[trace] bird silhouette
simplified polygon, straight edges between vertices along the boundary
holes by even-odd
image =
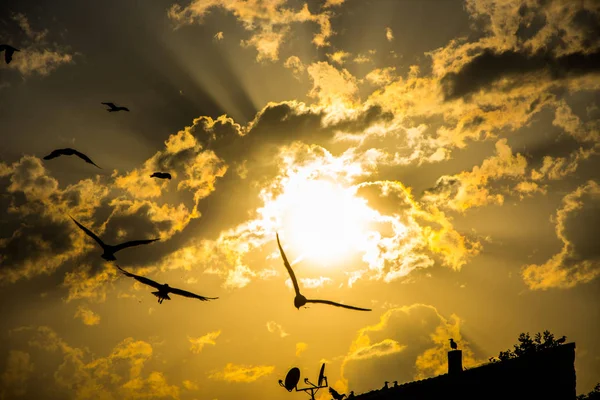
[[[89,157],[82,153],[74,149],[70,148],[64,148],[62,149],[57,149],[53,151],[48,155],[42,158],[45,160],[49,160],[64,155],[70,156],[71,155],[75,155],[84,160],[84,161],[93,165],[100,169],[102,168],[93,162]]]
[[[154,177],[162,179],[170,179],[172,178],[170,173],[159,172],[155,172],[149,177]]]
[[[105,252],[100,256],[104,259],[108,261],[112,261],[116,260],[114,253],[126,248],[150,243],[159,240],[159,239],[138,240],[125,242],[117,245],[109,245],[104,243],[100,238],[87,228],[71,217],[71,218],[79,228],[83,230],[86,234],[94,239],[102,248]]]
[[[113,103],[109,102],[104,102],[100,103],[103,104],[109,107],[107,110],[108,112],[127,111],[129,112],[130,111],[127,107],[117,106]]]
[[[455,350],[456,348],[457,350],[457,346],[456,341],[455,343],[452,337],[450,340],[449,338],[451,349]]]
[[[566,336],[562,336],[562,337],[556,340],[555,343],[559,345],[564,344],[566,340]]]
[[[347,396],[344,394],[340,394],[335,390],[333,388],[329,388],[329,391],[332,397],[336,400],[343,400],[344,396],[345,397]]]
[[[384,382],[384,387],[381,389],[389,389],[388,384],[390,383],[387,381]]]
[[[294,306],[298,309],[303,306],[307,303],[318,303],[327,304],[331,305],[355,310],[366,311],[371,311],[371,309],[366,309],[342,304],[326,300],[308,299],[301,294],[299,288],[297,280],[295,275],[293,271],[281,246],[278,234],[276,234],[277,240],[278,245],[282,259],[287,270],[293,283],[296,295],[294,299]]]
[[[5,50],[5,61],[7,65],[11,62],[13,54],[16,51],[20,51],[20,50],[6,44],[1,44],[0,47],[0,52]]]
[[[191,298],[195,298],[204,301],[218,299],[218,297],[212,298],[202,296],[180,289],[171,287],[167,284],[160,284],[148,278],[144,277],[128,272],[124,270],[117,264],[118,269],[125,275],[133,278],[142,283],[158,289],[159,290],[155,292],[151,292],[158,298],[158,303],[161,304],[165,300],[171,300],[169,293]]]
[[[355,397],[354,392],[355,391],[351,391],[348,397],[349,398],[354,398]]]
[[[394,382],[394,387],[398,387],[398,381],[394,381],[393,384]]]

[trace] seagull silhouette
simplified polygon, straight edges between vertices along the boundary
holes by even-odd
[[[351,306],[338,303],[327,300],[308,299],[301,294],[299,288],[297,280],[295,275],[293,271],[281,246],[279,238],[278,233],[276,233],[277,241],[281,256],[284,262],[284,264],[288,272],[293,283],[296,295],[294,299],[294,306],[298,309],[303,306],[307,303],[318,303],[327,304],[331,305],[355,310],[366,311],[371,311],[371,309],[368,309]]]
[[[170,173],[159,172],[155,172],[149,177],[154,177],[162,179],[170,179],[172,178]]]
[[[457,349],[457,346],[456,341],[455,343],[452,337],[450,340],[449,338],[451,349]]]
[[[101,169],[101,167],[100,167],[93,162],[89,157],[82,153],[74,149],[70,148],[66,148],[62,149],[58,149],[53,151],[48,155],[42,158],[45,160],[49,160],[64,155],[75,155],[82,159],[86,162],[91,164]]]
[[[94,239],[102,248],[105,252],[100,256],[104,259],[108,261],[112,261],[116,260],[114,253],[126,248],[150,243],[159,240],[159,239],[138,240],[134,241],[130,241],[116,245],[109,245],[104,243],[100,238],[87,228],[81,224],[72,217],[70,217],[80,229],[82,229],[86,234]]]
[[[13,54],[16,51],[21,51],[9,45],[4,44],[0,44],[0,52],[5,50],[5,61],[7,65],[11,62]]]
[[[179,295],[191,298],[195,298],[204,301],[218,299],[218,297],[212,298],[202,296],[180,289],[171,287],[167,284],[160,284],[148,278],[143,277],[126,271],[122,269],[119,265],[117,265],[118,269],[124,274],[129,277],[133,278],[140,282],[155,288],[159,290],[151,293],[158,297],[158,303],[161,304],[165,300],[171,300],[168,294],[170,293]]]
[[[115,112],[123,110],[124,111],[130,111],[127,107],[117,106],[113,103],[109,102],[103,102],[100,104],[103,104],[109,107],[107,110],[109,112]]]
[[[332,397],[336,400],[343,400],[346,396],[345,394],[341,394],[337,392],[337,391],[330,387],[329,390],[330,393]]]

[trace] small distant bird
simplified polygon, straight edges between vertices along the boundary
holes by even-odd
[[[282,259],[287,270],[293,283],[294,288],[296,293],[294,300],[294,306],[298,309],[303,306],[307,303],[321,303],[355,310],[366,311],[371,311],[371,309],[360,308],[342,304],[326,300],[307,299],[300,293],[298,283],[295,275],[292,269],[282,248],[280,243],[278,234],[276,234],[277,240],[278,245]]]
[[[344,394],[339,394],[337,391],[330,387],[329,390],[330,393],[332,397],[336,400],[343,400],[344,396],[345,397],[347,396]]]
[[[457,349],[457,346],[456,341],[455,343],[452,337],[450,340],[449,338],[451,349]]]
[[[130,111],[127,107],[117,106],[113,103],[109,102],[104,102],[100,103],[103,104],[109,107],[107,110],[108,112],[127,111],[129,112]]]
[[[112,261],[116,260],[114,253],[126,248],[140,245],[144,244],[148,244],[160,239],[139,240],[122,243],[118,245],[110,245],[106,244],[96,235],[94,233],[71,217],[71,218],[79,228],[83,230],[86,234],[94,239],[102,248],[105,252],[100,256],[104,259],[108,261]]]
[[[390,383],[387,381],[384,382],[384,387],[381,389],[389,389],[388,384]]]
[[[129,277],[133,278],[140,282],[155,288],[159,290],[155,292],[151,292],[158,298],[158,303],[161,304],[165,300],[171,300],[168,294],[170,293],[187,297],[191,298],[195,298],[204,301],[218,299],[218,297],[212,298],[202,296],[183,290],[177,288],[173,288],[166,284],[160,284],[148,278],[143,277],[126,271],[122,269],[119,265],[117,265],[118,269],[124,274]]]
[[[11,62],[13,54],[16,51],[21,51],[9,45],[4,44],[0,44],[0,52],[5,51],[5,61],[7,65]]]
[[[557,339],[555,343],[559,345],[565,343],[566,339],[566,336],[562,336],[561,338]]]
[[[149,177],[154,177],[162,179],[170,179],[172,178],[170,173],[160,172],[155,172]]]
[[[58,149],[53,151],[48,155],[42,158],[45,160],[49,160],[64,155],[70,156],[71,155],[75,155],[82,159],[86,162],[91,164],[101,169],[101,167],[100,167],[93,162],[89,157],[82,153],[74,149],[70,148],[65,148],[61,149]]]
[[[398,381],[394,381],[393,384],[394,382],[394,387],[398,387]]]
[[[354,398],[355,396],[353,391],[351,391],[348,397],[349,398]]]

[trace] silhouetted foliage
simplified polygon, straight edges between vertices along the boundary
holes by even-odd
[[[533,338],[530,336],[529,332],[520,334],[518,340],[519,343],[514,345],[514,350],[509,349],[505,351],[500,351],[498,358],[490,358],[491,362],[503,361],[516,358],[550,348],[556,347],[566,342],[566,336],[556,339],[550,331],[547,330],[542,333],[536,333]]]
[[[585,394],[577,396],[577,400],[600,400],[600,383],[598,383],[594,388],[592,391],[587,394]]]

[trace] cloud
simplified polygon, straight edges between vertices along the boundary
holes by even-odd
[[[293,73],[297,78],[304,73],[306,67],[302,62],[299,57],[295,56],[289,56],[284,63],[284,67],[292,70]]]
[[[77,310],[74,316],[76,318],[80,318],[85,325],[91,326],[99,324],[101,319],[99,315],[95,313],[90,309],[86,307],[82,306],[78,306]]]
[[[533,290],[544,290],[552,288],[561,288],[566,289],[591,281],[600,275],[600,255],[595,241],[598,236],[598,232],[600,213],[600,186],[594,181],[590,181],[563,197],[562,207],[558,209],[554,219],[556,223],[555,229],[557,237],[562,243],[561,251],[542,264],[535,264],[525,265],[521,271],[523,279],[529,288]]]
[[[42,274],[51,274],[62,265],[82,254],[86,247],[84,238],[74,230],[68,215],[78,218],[89,215],[100,206],[108,194],[108,190],[97,180],[85,179],[61,189],[57,180],[50,176],[39,158],[24,155],[21,159],[9,165],[0,162],[0,183],[5,189],[2,199],[2,207],[0,211],[6,232],[13,232],[10,236],[0,238],[0,248],[3,252],[0,256],[0,282],[5,283],[33,277]]]
[[[228,382],[237,382],[248,383],[253,382],[260,378],[271,374],[275,367],[273,366],[257,366],[237,365],[229,362],[223,369],[222,371],[214,371],[207,376],[211,379],[227,381]]]
[[[183,386],[186,390],[193,391],[199,390],[199,385],[196,383],[192,381],[188,380],[184,380],[182,383]]]
[[[358,103],[358,88],[356,80],[346,69],[340,71],[326,62],[318,62],[312,64],[307,67],[307,71],[313,82],[313,87],[309,93],[310,96],[318,99],[320,105],[339,107],[353,108]]]
[[[392,29],[390,27],[386,27],[385,33],[386,38],[390,43],[394,38],[394,37]]]
[[[487,183],[502,178],[519,178],[525,175],[527,164],[525,157],[518,153],[514,156],[511,148],[507,144],[507,139],[500,139],[496,144],[496,155],[484,160],[480,166],[476,166],[470,171],[465,171],[455,175],[444,175],[437,180],[435,187],[426,191],[422,200],[455,210],[463,212],[472,207],[479,207],[491,204],[503,204],[504,196],[500,193],[495,194],[491,193]]]
[[[447,363],[448,339],[453,338],[458,342],[463,352],[463,365],[467,367],[474,365],[478,362],[468,344],[461,335],[461,319],[454,314],[448,319],[439,314],[435,307],[421,304],[393,308],[382,314],[379,323],[359,329],[342,363],[340,385],[346,390],[352,389],[356,392],[363,392],[379,386],[382,380],[405,382],[435,376],[447,372]]]
[[[0,396],[2,399],[9,398],[11,394],[15,396],[24,396],[27,392],[27,382],[34,371],[34,367],[29,353],[17,350],[9,350],[6,363],[6,367],[1,377],[2,387],[0,391]]]
[[[233,14],[237,19],[251,35],[249,39],[242,41],[242,45],[255,47],[258,53],[257,60],[277,61],[279,57],[279,49],[289,35],[293,24],[311,22],[317,24],[320,32],[315,33],[312,41],[318,48],[329,45],[328,39],[333,35],[330,19],[332,14],[327,11],[315,14],[311,13],[306,3],[300,8],[286,7],[288,4],[287,0],[280,0],[273,2],[267,2],[259,0],[244,1],[236,0],[193,0],[185,7],[175,3],[168,11],[168,15],[179,27],[197,22],[201,24],[212,8],[221,8]],[[328,6],[340,5],[342,1],[336,0],[328,3],[324,8]]]
[[[147,364],[153,357],[152,346],[147,342],[126,338],[115,346],[106,357],[92,356],[87,349],[72,347],[53,330],[46,326],[40,326],[36,328],[30,327],[18,328],[12,332],[18,332],[20,337],[29,336],[28,342],[29,346],[53,353],[58,352],[60,359],[52,376],[57,387],[49,388],[46,384],[42,387],[32,387],[30,392],[33,397],[43,398],[48,396],[46,390],[52,390],[52,393],[68,393],[78,398],[100,398],[104,399],[121,398],[133,399],[156,398],[162,398],[179,399],[180,390],[177,386],[169,384],[162,372],[149,370]],[[55,358],[41,354],[40,356],[51,369]],[[142,371],[147,372],[145,376]]]
[[[191,344],[190,351],[196,354],[200,353],[204,347],[204,346],[209,345],[216,345],[216,339],[220,336],[221,332],[220,330],[216,331],[210,332],[202,336],[196,338],[188,337],[188,339]]]
[[[351,56],[351,54],[342,50],[331,53],[327,53],[326,55],[329,60],[339,65],[343,65],[344,64],[346,59]]]
[[[308,347],[308,344],[303,342],[299,342],[297,343],[296,344],[296,349],[295,353],[296,357],[299,357],[302,353],[306,351]]]
[[[278,333],[281,338],[285,337],[289,335],[280,324],[279,324],[274,321],[268,321],[266,325],[267,329],[270,333]]]
[[[220,41],[224,39],[224,33],[221,31],[220,31],[216,33],[213,37],[216,41]]]
[[[14,47],[19,48],[20,52],[15,52],[11,63],[1,67],[4,68],[16,69],[23,77],[27,77],[33,74],[37,74],[43,76],[47,76],[61,65],[73,63],[73,54],[69,53],[68,49],[64,46],[49,43],[47,38],[49,34],[48,30],[37,31],[32,28],[28,19],[24,14],[18,13],[12,15],[12,20],[16,22],[23,35],[17,35],[9,40]],[[19,40],[19,36],[24,36]]]

